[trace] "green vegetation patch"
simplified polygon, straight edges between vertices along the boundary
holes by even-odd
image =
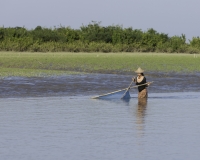
[[[14,52],[0,52],[0,76],[30,76],[71,74],[83,72],[92,73],[114,73],[119,74],[132,73],[138,67],[142,67],[145,71],[150,72],[178,72],[187,73],[196,72],[200,72],[200,56],[193,54],[175,54],[141,53],[36,53]]]
[[[3,77],[14,77],[12,76],[20,77],[18,76],[23,77],[44,77],[53,76],[68,75],[77,74],[81,74],[80,72],[66,71],[61,71],[49,70],[33,69],[27,69],[11,68],[0,68],[0,75],[1,79]]]
[[[152,28],[148,29],[147,31],[143,31],[139,29],[128,28],[124,28],[118,25],[103,26],[98,22],[93,22],[87,25],[83,25],[78,29],[73,29],[69,27],[65,27],[61,26],[52,28],[47,28],[38,26],[34,29],[29,30],[23,27],[19,27],[9,28],[0,27],[0,51],[39,52],[106,52],[143,52],[178,53],[200,53],[200,37],[193,37],[189,42],[184,34],[180,36],[173,36],[171,37],[167,34],[158,32]]]

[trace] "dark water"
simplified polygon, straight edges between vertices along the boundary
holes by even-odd
[[[164,160],[177,159],[186,160],[190,159],[195,160],[199,160],[200,154],[199,150],[200,146],[200,140],[199,136],[200,132],[200,109],[199,105],[200,101],[199,85],[200,81],[198,76],[188,76],[182,75],[170,77],[165,75],[157,77],[148,75],[148,81],[156,81],[149,88],[149,96],[148,101],[137,101],[137,90],[132,90],[131,94],[132,98],[128,101],[124,101],[119,99],[106,100],[90,99],[91,96],[100,94],[122,88],[126,88],[130,81],[130,76],[114,75],[76,75],[74,76],[53,77],[45,78],[8,78],[0,80],[1,93],[0,104],[0,159],[5,160],[53,160],[57,159],[62,160],[86,160],[90,159],[103,160],[108,160],[112,159],[119,160],[126,159],[151,160],[160,159]]]
[[[101,74],[87,74],[85,75],[73,75],[56,77],[34,78],[8,77],[8,78],[0,79],[0,97],[18,97],[53,96],[70,96],[91,95],[95,95],[102,94],[120,89],[127,88],[131,81],[132,75],[123,75]],[[176,74],[172,75],[162,74],[154,75],[156,74],[150,74],[146,76],[148,81],[154,81],[153,85],[149,89],[149,93],[178,92],[200,92],[200,75],[186,75]],[[137,90],[132,90],[132,92],[137,92]]]

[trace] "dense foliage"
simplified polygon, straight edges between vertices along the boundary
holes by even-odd
[[[200,37],[195,37],[187,43],[185,35],[169,37],[168,35],[163,33],[159,33],[152,28],[145,31],[129,28],[124,28],[118,25],[114,26],[110,26],[104,27],[100,25],[100,23],[93,22],[85,26],[81,26],[80,29],[73,29],[69,27],[46,28],[39,26],[32,30],[28,30],[22,27],[8,28],[0,27],[0,51],[20,51],[43,52],[59,52],[63,51],[72,52],[155,52],[178,53],[200,53]]]

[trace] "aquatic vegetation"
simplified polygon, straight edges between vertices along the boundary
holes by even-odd
[[[79,72],[96,73],[105,73],[128,74],[133,72],[138,66],[142,67],[145,71],[150,72],[184,72],[182,73],[200,72],[200,55],[182,54],[169,54],[147,53],[84,53],[37,53],[15,52],[0,52],[0,76],[15,76],[19,75],[23,76],[38,76],[44,74],[48,75],[59,74],[70,74]]]

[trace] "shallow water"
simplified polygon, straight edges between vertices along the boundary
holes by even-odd
[[[128,159],[151,160],[160,159],[165,160],[174,159],[189,160],[187,159],[198,160],[200,155],[199,151],[200,145],[200,140],[199,136],[200,130],[200,109],[199,104],[200,100],[199,85],[200,81],[198,76],[186,76],[184,75],[172,76],[165,75],[157,77],[148,75],[148,81],[155,81],[149,88],[149,97],[147,102],[143,101],[138,102],[137,98],[137,90],[133,89],[131,93],[132,98],[128,101],[117,99],[105,100],[91,99],[92,96],[112,91],[116,89],[125,88],[129,85],[131,76],[126,75],[100,75],[93,74],[89,75],[81,75],[54,77],[38,78],[27,78],[11,77],[0,80],[0,157],[4,160],[25,160],[29,159],[46,160],[66,160],[87,159],[108,160],[113,159],[117,160]]]
[[[131,159],[150,160],[161,159],[165,160],[174,159],[189,160],[187,159],[198,160],[200,155],[199,151],[200,145],[200,140],[199,136],[200,130],[200,123],[199,118],[200,110],[199,103],[200,93],[189,92],[185,93],[151,93],[148,100],[147,104],[138,103],[137,98],[131,98],[130,101],[116,100],[96,100],[92,99],[88,96],[43,97],[21,98],[1,98],[0,121],[0,158],[6,160],[25,160],[29,159],[46,160],[52,160],[57,159],[61,160],[90,159],[104,160],[113,159],[119,160],[124,159]],[[136,97],[135,93],[132,97]]]

